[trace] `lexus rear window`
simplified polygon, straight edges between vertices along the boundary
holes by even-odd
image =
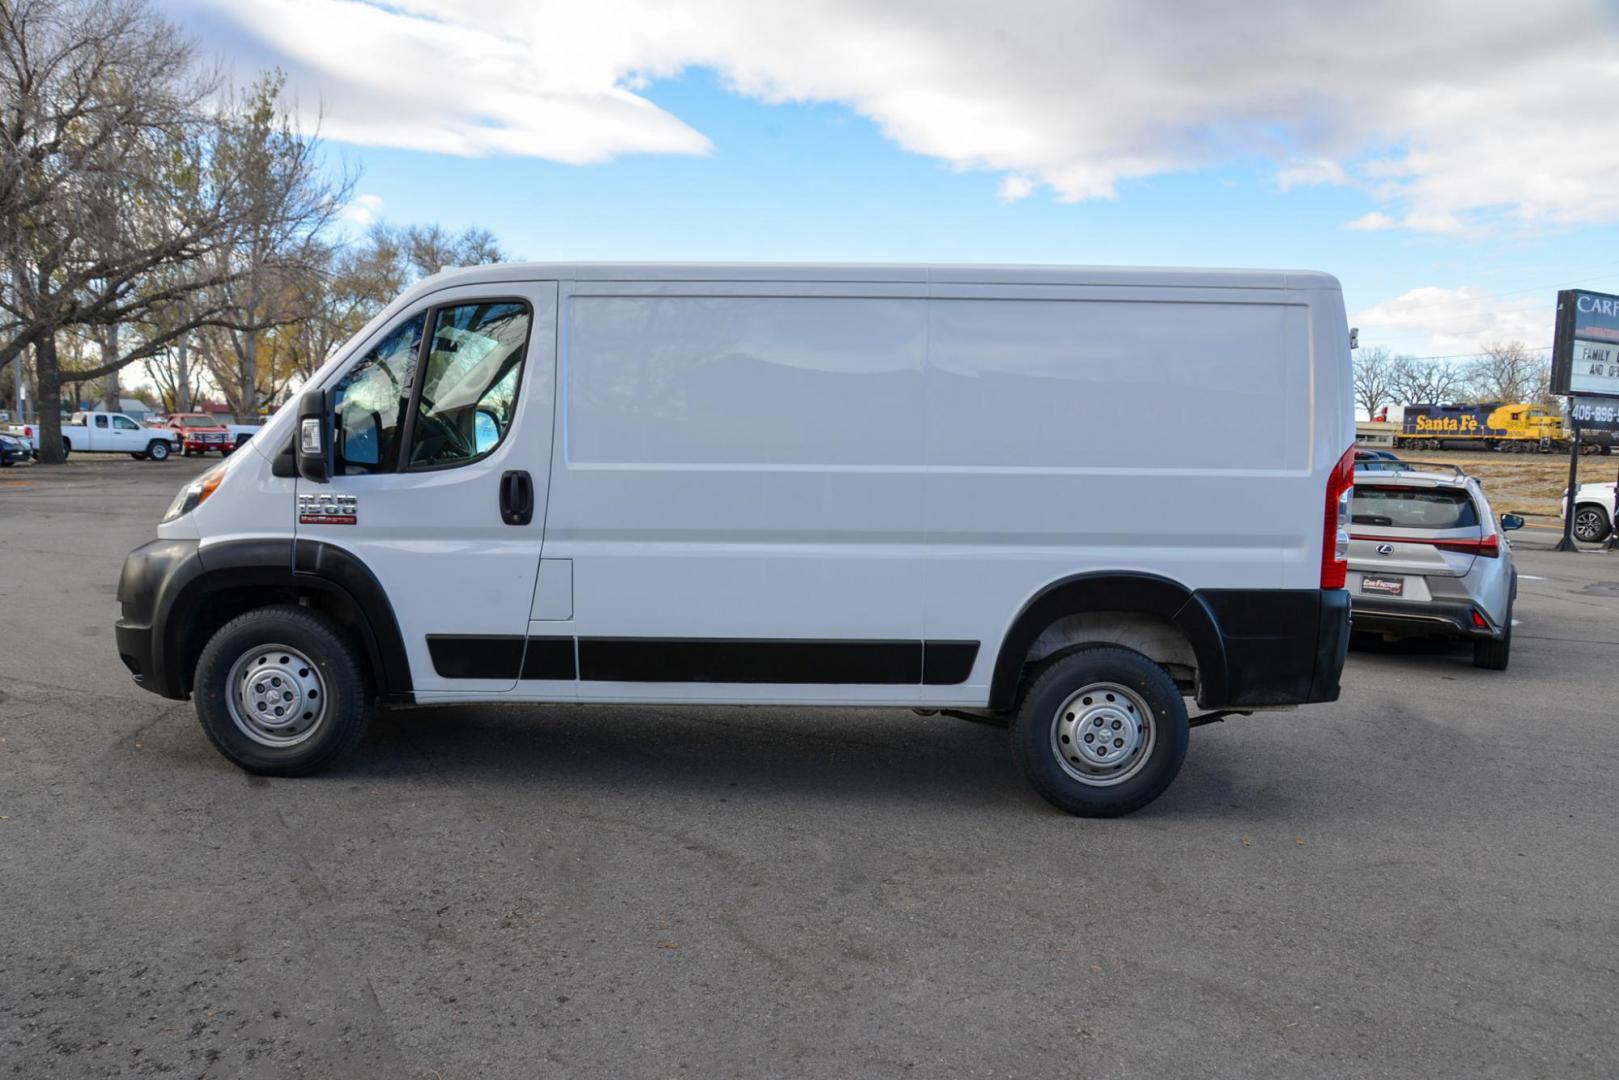
[[[1452,529],[1478,526],[1480,520],[1468,492],[1452,489],[1428,489],[1357,484],[1354,489],[1352,508],[1352,523],[1360,525],[1412,529]]]

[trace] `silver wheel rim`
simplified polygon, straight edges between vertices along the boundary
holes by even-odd
[[[1051,744],[1058,763],[1071,778],[1090,786],[1113,786],[1129,780],[1144,768],[1156,744],[1156,717],[1139,694],[1117,683],[1090,683],[1069,697],[1053,716]]]
[[[167,447],[160,443],[154,444],[149,452],[151,456],[159,460],[166,458],[168,451]]]
[[[320,728],[327,710],[327,692],[317,666],[298,650],[281,644],[266,644],[246,652],[235,661],[226,680],[228,711],[237,728],[252,741],[274,748],[288,748],[307,742]]]
[[[1585,510],[1576,513],[1574,531],[1580,539],[1593,539],[1600,533],[1603,522],[1599,513],[1594,510]]]

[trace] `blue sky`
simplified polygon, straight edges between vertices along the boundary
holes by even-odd
[[[1619,291],[1619,194],[1607,190],[1615,122],[1595,109],[1583,124],[1567,125],[1557,98],[1540,89],[1549,68],[1580,82],[1581,66],[1619,96],[1615,25],[1591,4],[1550,2],[1533,18],[1601,31],[1570,46],[1507,3],[1492,27],[1491,3],[1460,5],[1484,29],[1461,39],[1440,20],[1403,25],[1400,4],[1375,13],[1408,38],[1436,35],[1450,51],[1450,83],[1407,74],[1400,57],[1337,63],[1331,31],[1302,24],[1277,71],[1256,82],[1242,45],[1188,77],[1183,42],[1133,43],[1126,75],[1068,86],[1083,56],[1040,39],[1068,34],[1096,59],[1096,36],[1119,28],[1069,24],[1034,0],[982,35],[940,30],[944,7],[885,4],[883,24],[864,23],[866,7],[824,0],[812,22],[784,26],[723,0],[645,8],[633,0],[611,3],[604,23],[564,26],[569,8],[482,0],[465,8],[440,0],[377,4],[346,0],[171,0],[173,15],[243,72],[272,62],[287,69],[302,106],[322,102],[329,162],[359,171],[353,217],[491,228],[512,255],[533,259],[925,261],[1303,267],[1336,273],[1366,342],[1420,355],[1469,351],[1502,337],[1549,345],[1552,296],[1560,285]],[[451,54],[440,73],[417,70],[414,48]],[[1364,42],[1342,38],[1344,53],[1375,46],[1377,24]]]

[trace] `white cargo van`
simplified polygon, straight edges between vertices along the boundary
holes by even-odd
[[[194,697],[204,729],[224,755],[248,771],[292,776],[321,768],[359,741],[375,702],[701,703],[897,707],[960,713],[1009,723],[1014,754],[1040,795],[1075,814],[1121,814],[1152,801],[1175,777],[1196,721],[1231,711],[1336,699],[1348,630],[1344,583],[1353,434],[1348,334],[1338,282],[1318,272],[916,266],[538,265],[453,270],[420,282],[364,329],[240,452],[180,492],[153,541],[128,556],[119,588],[118,649],[140,685],[171,698]],[[1188,719],[1187,696],[1210,713]]]

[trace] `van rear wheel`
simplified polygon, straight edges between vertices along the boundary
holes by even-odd
[[[1189,742],[1188,716],[1179,690],[1161,667],[1140,653],[1114,646],[1090,646],[1063,655],[1041,667],[1028,687],[1011,728],[1012,753],[1029,781],[1043,798],[1069,813],[1090,817],[1110,817],[1129,813],[1155,800],[1168,786],[1180,770]]]
[[[253,610],[228,622],[206,644],[196,670],[194,694],[199,719],[211,742],[226,758],[251,773],[295,777],[319,771],[352,750],[365,732],[372,708],[372,695],[366,669],[355,646],[332,620],[305,607],[279,606]]]

